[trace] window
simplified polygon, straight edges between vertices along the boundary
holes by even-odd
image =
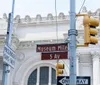
[[[40,67],[40,85],[48,85],[49,75],[49,67]]]
[[[56,81],[57,83],[56,78],[56,73],[55,69],[52,68],[51,81],[52,79],[51,85],[56,85]]]
[[[28,81],[28,85],[36,85],[37,77],[37,69],[33,71],[29,77]]]
[[[39,68],[38,68],[33,71],[30,75],[28,79],[28,85],[37,85],[38,82],[39,84],[40,85],[49,85],[50,82],[52,83],[50,85],[56,85],[56,73],[55,69],[54,69],[50,67],[44,66]],[[50,70],[52,71],[49,71]]]

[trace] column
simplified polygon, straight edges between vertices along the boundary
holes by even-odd
[[[76,53],[76,75],[79,76],[79,61],[80,53]]]
[[[36,85],[39,85],[40,80],[39,82],[40,78],[39,80],[40,76],[40,67],[38,67],[37,70],[37,81]]]
[[[51,67],[49,67],[49,84],[47,85],[51,85]]]
[[[98,52],[91,52],[93,61],[93,85],[99,85],[99,59],[100,53]]]

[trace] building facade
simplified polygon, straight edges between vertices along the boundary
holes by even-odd
[[[69,23],[69,15],[64,15],[64,13],[59,13],[59,15],[57,17],[57,24],[56,21],[56,17],[51,14],[48,14],[47,17],[43,17],[39,14],[34,18],[31,17],[27,15],[25,18],[20,18],[20,15],[18,15],[14,18],[14,22],[12,38],[12,42],[11,46],[14,51],[15,51],[16,55],[16,62],[15,67],[13,70],[11,67],[11,71],[9,74],[9,79],[8,81],[9,85],[56,85],[56,66],[57,60],[41,60],[41,54],[40,52],[36,52],[36,48],[37,44],[47,44],[60,43],[64,43],[66,42],[68,37]],[[98,33],[97,38],[98,36],[99,41],[97,45],[89,45],[89,47],[77,47],[76,54],[76,59],[77,73],[76,71],[77,76],[90,76],[91,78],[91,85],[100,85],[100,41],[100,32],[99,25],[98,29]],[[3,51],[5,40],[7,28],[7,15],[5,14],[4,13],[3,18],[0,19],[0,76],[1,74],[0,79],[2,83],[2,79],[3,61]],[[84,43],[84,36],[83,19],[82,17],[78,17],[76,21],[76,29],[78,30],[77,43],[77,44],[81,44]],[[59,60],[59,62],[64,63],[65,67],[63,76],[69,76],[69,58],[67,59]],[[100,19],[100,9],[96,10],[96,12],[87,11],[85,6],[82,11],[83,13],[87,13],[94,17],[98,19]]]

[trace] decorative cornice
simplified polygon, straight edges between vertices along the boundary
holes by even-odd
[[[42,40],[30,41],[20,41],[20,43],[18,47],[18,49],[24,49],[31,48],[36,49],[36,45],[39,44],[46,44],[57,43],[57,40],[55,39],[53,40]],[[63,39],[60,39],[59,38],[58,43],[62,43],[66,40]]]
[[[81,52],[76,52],[77,59],[78,58],[79,58],[81,54],[79,53]]]
[[[19,39],[14,35],[12,35],[11,46],[12,49],[15,50],[16,50],[19,45]],[[0,46],[4,47],[5,43],[5,39],[7,39],[5,37],[7,36],[5,35],[0,35]]]
[[[76,59],[79,63],[81,55],[80,52],[76,52]]]
[[[100,52],[98,51],[91,51],[90,53],[93,58],[99,58],[100,56]]]
[[[5,41],[5,35],[0,35],[0,45],[4,45]]]
[[[43,17],[39,14],[35,15],[37,16],[33,18],[28,15],[25,16],[25,18],[20,18],[20,15],[17,15],[14,19],[14,24],[19,24],[17,25],[21,26],[25,25],[23,26],[27,25],[31,26],[32,25],[40,25],[44,24],[42,25],[47,24],[55,24],[56,20],[56,17],[59,24],[60,24],[65,22],[66,24],[69,20],[69,15],[66,15],[65,17],[64,13],[60,12],[62,13],[59,13],[59,15],[57,17],[52,15],[50,12],[47,16],[48,17]]]
[[[18,46],[17,45],[18,49],[32,48],[36,48],[34,46],[37,44],[43,44],[54,43],[58,43],[56,42],[61,43],[67,42],[66,41],[67,36],[68,38],[68,34],[66,33],[63,34],[63,39],[59,39],[57,42],[57,39],[47,40],[38,40],[24,41],[18,41],[20,42]],[[87,47],[83,47],[82,48],[84,51],[84,52],[82,52],[80,51],[81,48],[81,47],[77,48],[78,53],[79,52],[81,52],[82,55],[82,53],[84,54],[85,51],[86,51],[86,53],[90,54],[88,53],[90,49],[91,51],[91,47],[92,49],[100,47],[100,43],[96,44],[98,45],[89,45],[89,48]],[[83,44],[84,42],[84,34],[83,30],[78,30],[78,34],[77,39],[78,43],[76,44]],[[100,42],[100,38],[99,36],[99,40]],[[99,33],[100,35],[100,32]],[[86,49],[87,49],[88,50],[86,50]]]
[[[35,15],[37,16],[33,18],[28,15],[27,15],[23,18],[22,19],[20,15],[16,15],[14,19],[14,23],[15,23],[19,24],[17,23],[23,24],[21,23],[26,24],[31,23],[35,24],[38,23],[49,22],[56,21],[56,18],[58,19],[57,20],[58,22],[66,20],[69,21],[69,15],[66,15],[62,12],[60,12],[57,17],[55,16],[52,16],[54,15],[50,13],[46,15],[48,16],[47,17],[43,17],[39,14]],[[87,11],[87,8],[85,7],[84,6],[81,12],[82,13],[87,13],[92,16],[95,17],[100,18],[99,15],[100,17],[100,8],[95,11],[96,12]],[[0,19],[5,19],[7,21],[8,18],[6,13],[3,14],[3,18]]]
[[[12,38],[12,49],[15,50],[18,48],[20,42],[18,38],[16,37],[18,36],[13,35]]]
[[[90,53],[92,57],[92,60],[95,61],[99,61],[100,57],[100,52],[98,51],[91,51]]]

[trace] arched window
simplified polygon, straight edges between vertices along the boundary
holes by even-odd
[[[48,84],[52,85],[56,85],[56,73],[55,69],[47,66],[42,66],[44,67],[39,67],[39,69],[35,69],[30,75],[28,79],[28,85],[37,85],[38,82],[38,85],[50,85]]]
[[[28,81],[28,85],[36,85],[37,77],[37,69],[33,71],[29,77]]]
[[[38,85],[48,85],[49,81],[49,67],[40,67],[40,78],[39,76],[40,80],[40,84]]]
[[[56,81],[57,83],[56,78],[56,70],[52,68],[52,72],[51,81],[51,85],[56,85]]]

